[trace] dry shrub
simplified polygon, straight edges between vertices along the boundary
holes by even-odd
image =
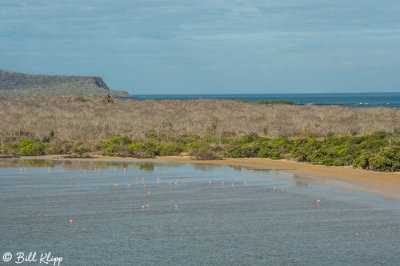
[[[393,133],[399,132],[400,126],[400,110],[388,108],[349,108],[337,106],[291,105],[278,104],[274,105],[266,105],[225,100],[208,99],[190,100],[124,100],[114,99],[114,104],[103,104],[100,98],[84,101],[68,101],[58,98],[47,98],[33,97],[22,99],[0,99],[0,146],[26,138],[44,141],[74,142],[92,140],[102,140],[121,135],[136,139],[145,137],[148,132],[153,132],[162,137],[162,141],[171,141],[182,135],[198,135],[202,137],[212,135],[219,137],[236,134],[241,135],[253,132],[271,137],[303,137],[311,134],[319,137],[369,134],[381,130]]]

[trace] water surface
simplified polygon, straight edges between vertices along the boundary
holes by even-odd
[[[0,256],[7,252],[48,252],[63,257],[62,265],[238,265],[283,265],[291,264],[314,265],[374,265],[379,264],[398,265],[400,261],[400,201],[355,192],[338,190],[311,179],[274,170],[265,170],[236,167],[197,165],[170,163],[124,163],[53,161],[0,162],[0,216],[1,220],[0,237]],[[319,206],[316,202],[317,198],[322,201]],[[148,203],[150,208],[142,210]]]

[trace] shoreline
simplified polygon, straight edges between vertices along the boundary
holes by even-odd
[[[159,157],[148,159],[141,159],[126,157],[96,156],[92,158],[66,158],[62,155],[45,155],[43,156],[24,156],[18,159],[66,160],[93,161],[113,161],[136,162],[171,162],[182,163],[199,164],[220,165],[248,167],[254,167],[263,169],[280,170],[293,174],[295,174],[321,181],[335,180],[344,182],[350,185],[350,188],[346,186],[347,189],[394,199],[400,199],[400,172],[379,172],[348,167],[332,166],[314,165],[306,163],[286,160],[275,160],[263,158],[228,158],[220,160],[191,160],[189,156],[171,156]]]

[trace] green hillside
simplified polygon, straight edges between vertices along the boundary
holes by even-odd
[[[5,98],[22,97],[35,95],[46,96],[67,96],[78,97],[101,96],[107,93],[114,97],[125,97],[130,96],[127,92],[123,91],[110,90],[101,77],[79,76],[68,76],[46,75],[39,75],[19,73],[1,70],[0,71],[0,98]]]

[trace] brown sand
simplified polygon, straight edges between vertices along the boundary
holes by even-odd
[[[348,185],[341,187],[349,189],[377,195],[390,198],[400,199],[400,172],[380,172],[358,169],[354,169],[350,167],[341,167],[314,165],[292,161],[284,160],[274,160],[262,158],[231,158],[220,160],[192,160],[187,156],[158,157],[153,159],[140,159],[102,156],[97,156],[92,159],[71,159],[74,160],[92,160],[115,161],[130,161],[153,162],[173,162],[197,164],[227,165],[234,166],[253,167],[267,169],[280,169],[294,174],[319,180],[339,180]],[[64,159],[63,156],[48,155],[48,156],[25,157],[25,159]]]

